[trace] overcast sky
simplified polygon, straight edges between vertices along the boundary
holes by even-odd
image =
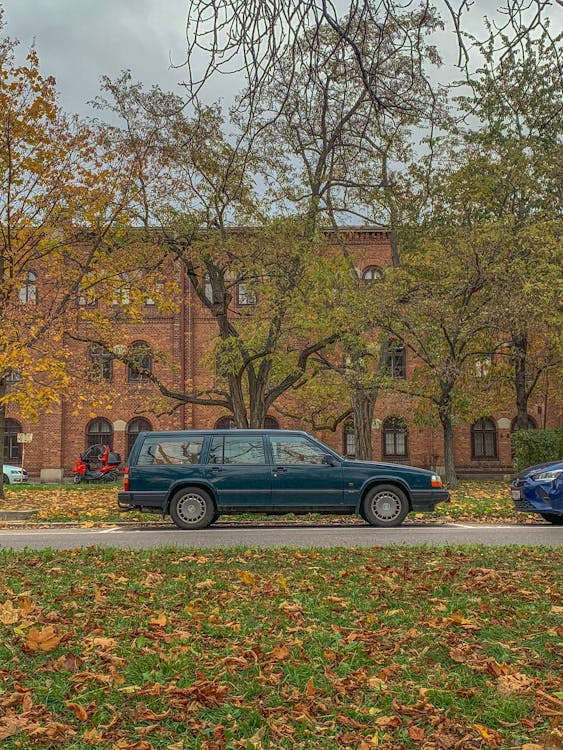
[[[64,110],[84,114],[94,114],[85,102],[99,94],[99,78],[105,74],[114,79],[123,69],[131,69],[135,80],[140,80],[147,86],[157,82],[164,90],[176,90],[186,74],[183,68],[172,69],[170,63],[180,65],[185,58],[186,42],[185,32],[187,0],[0,0],[0,5],[4,7],[8,36],[19,39],[24,50],[35,40],[44,75],[55,75]],[[477,33],[485,14],[492,15],[507,0],[474,0],[472,13],[467,22],[469,28]],[[211,98],[232,95],[233,81],[227,80],[217,84]],[[552,30],[563,28],[563,8],[553,0]],[[455,44],[450,36],[444,38],[443,56],[453,57]]]
[[[99,93],[99,80],[103,74],[115,78],[121,70],[131,69],[135,78],[147,84],[158,83],[166,90],[174,90],[185,75],[184,71],[171,69],[170,62],[179,65],[185,58],[186,0],[0,0],[5,12],[6,30],[9,36],[19,39],[22,48],[27,49],[35,39],[43,74],[55,76],[63,107],[69,112],[92,113],[85,103]]]

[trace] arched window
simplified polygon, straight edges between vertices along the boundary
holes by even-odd
[[[355,458],[356,452],[356,436],[353,419],[350,419],[345,422],[343,429],[343,452],[346,457]]]
[[[33,271],[29,271],[25,283],[20,289],[18,295],[20,302],[24,303],[24,304],[37,302],[37,274]]]
[[[21,464],[21,444],[17,442],[17,435],[23,431],[20,423],[13,419],[7,418],[5,421],[5,428],[3,454],[3,459],[6,464]]]
[[[365,268],[362,272],[361,276],[363,281],[368,282],[374,281],[382,276],[382,271],[381,267],[374,265]]]
[[[86,448],[98,444],[108,445],[113,450],[113,428],[111,423],[105,418],[95,418],[88,423],[86,433]]]
[[[471,427],[471,437],[472,459],[476,460],[491,459],[496,459],[498,455],[497,448],[497,430],[495,422],[489,418],[480,418]]]
[[[219,418],[215,424],[214,429],[234,429],[236,426],[234,418],[228,416],[224,416]]]
[[[134,418],[128,423],[126,435],[127,443],[127,456],[128,456],[138,434],[145,431],[152,431],[152,424],[146,418]]]
[[[537,425],[535,420],[529,415],[527,415],[527,425],[526,429],[530,430],[531,429],[537,429]],[[517,426],[517,416],[511,421],[511,432],[519,431],[517,430],[521,429]]]
[[[90,376],[94,379],[100,378],[107,381],[112,381],[113,363],[113,358],[111,353],[101,346],[95,344],[89,347]]]
[[[135,341],[129,347],[129,356],[131,360],[128,367],[128,378],[129,382],[142,382],[148,380],[148,373],[152,373],[152,359],[150,345],[144,341]]]
[[[264,422],[264,428],[267,429],[280,429],[279,423],[278,422],[275,418],[270,416],[266,416]]]
[[[389,417],[384,420],[382,428],[382,453],[385,458],[405,458],[408,454],[408,429],[406,421],[400,417]]]

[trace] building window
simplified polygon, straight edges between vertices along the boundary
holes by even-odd
[[[11,370],[6,377],[6,382],[11,383],[17,382],[21,380],[21,372],[18,370]]]
[[[21,464],[21,444],[17,442],[17,435],[23,431],[20,423],[13,419],[7,418],[5,421],[4,444],[3,451],[3,459],[6,464]]]
[[[390,458],[403,458],[407,457],[408,451],[408,430],[406,421],[402,418],[396,417],[389,417],[383,423],[382,431],[383,449],[383,456]]]
[[[356,454],[356,436],[353,419],[349,419],[344,425],[343,430],[343,452],[346,457],[355,458]]]
[[[406,351],[404,346],[394,343],[390,343],[387,355],[386,364],[386,372],[389,377],[393,379],[406,379]]]
[[[497,430],[495,422],[489,418],[481,418],[474,423],[471,427],[471,435],[472,459],[476,460],[491,459],[496,459],[498,455],[497,448]]]
[[[128,457],[135,440],[140,432],[152,431],[151,423],[145,418],[135,418],[128,423],[126,435],[127,445],[127,455]]]
[[[84,276],[78,298],[78,306],[83,307],[93,308],[97,307],[97,300],[94,293],[93,288],[96,282],[94,274],[89,273]]]
[[[383,273],[381,267],[373,265],[365,268],[362,272],[361,277],[363,281],[367,282],[371,282],[381,277]]]
[[[103,418],[95,418],[89,422],[86,432],[86,448],[99,444],[107,445],[113,450],[113,428],[111,423],[107,420]]]
[[[219,418],[215,424],[214,429],[236,429],[236,424],[234,418],[228,416],[224,416]]]
[[[128,272],[121,275],[121,284],[114,292],[114,297],[112,301],[112,306],[126,306],[130,304],[131,286]]]
[[[37,303],[37,274],[33,271],[29,271],[24,285],[20,289],[18,295],[19,301],[25,304],[30,303]]]
[[[275,418],[270,416],[266,416],[264,422],[264,428],[267,429],[280,429],[279,423],[278,422]]]
[[[130,361],[128,367],[128,378],[129,382],[143,382],[148,380],[149,376],[152,372],[152,359],[150,347],[148,343],[143,341],[138,341],[131,344],[129,348],[129,355]]]
[[[492,362],[491,357],[484,357],[475,361],[475,373],[477,378],[485,378],[489,375],[491,368]]]
[[[112,381],[113,361],[113,355],[103,347],[98,345],[92,345],[89,349],[90,375],[94,379],[102,379],[108,381]]]
[[[237,306],[243,306],[256,305],[257,301],[256,295],[249,290],[247,284],[244,282],[239,282],[237,285]]]
[[[529,415],[527,415],[527,425],[525,429],[529,430],[533,429],[537,429],[537,425],[534,419]],[[511,421],[511,432],[519,431],[517,430],[521,429],[517,426],[517,416]]]

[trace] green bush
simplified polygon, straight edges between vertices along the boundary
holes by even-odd
[[[563,458],[563,428],[541,430],[523,430],[512,433],[511,442],[513,453],[513,464],[516,472],[533,465],[557,460]]]

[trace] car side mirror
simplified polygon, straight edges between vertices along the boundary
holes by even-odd
[[[338,462],[334,459],[334,457],[328,454],[324,454],[322,458],[322,463],[331,466],[339,466]]]

